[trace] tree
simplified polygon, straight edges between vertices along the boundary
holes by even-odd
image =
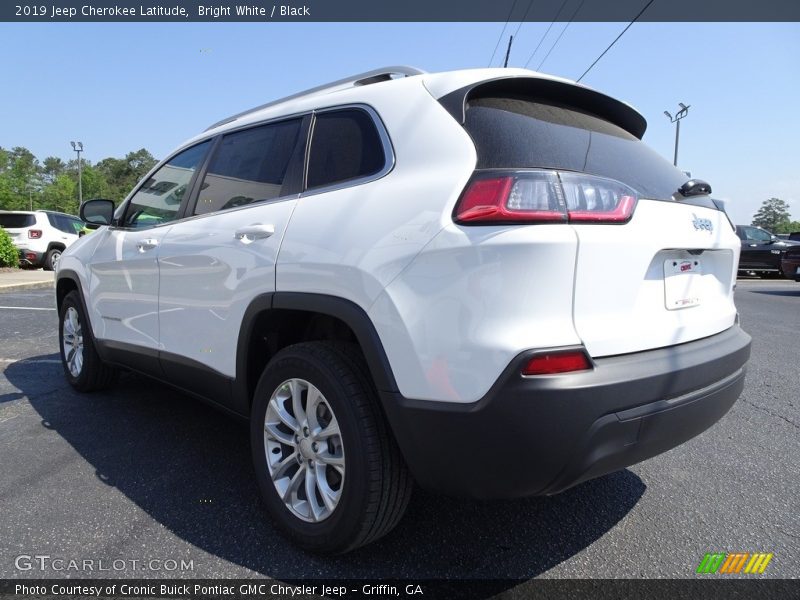
[[[0,148],[0,210],[28,210],[31,205],[35,209],[47,209],[76,214],[78,210],[78,163],[76,159],[65,161],[57,157],[46,157],[42,163],[25,147]],[[158,162],[145,148],[129,153],[123,159],[107,158],[94,165],[83,158],[81,167],[83,198],[88,199],[101,197],[121,201],[141,179]]]
[[[24,147],[16,147],[10,150],[0,148],[0,208],[14,210],[27,209],[29,205],[29,198],[34,193],[39,193],[42,186],[40,174],[40,164],[34,155]]]
[[[800,232],[800,221],[791,221],[784,224],[778,227],[774,233],[789,233]]]
[[[105,178],[108,184],[108,198],[120,202],[146,173],[150,171],[157,161],[146,149],[143,148],[137,151],[128,153],[124,159],[107,158],[97,163],[96,167]]]
[[[51,156],[44,159],[42,166],[42,173],[44,181],[48,184],[53,183],[58,176],[65,171],[66,165],[61,158]]]
[[[790,223],[790,216],[788,203],[780,199],[772,197],[764,201],[759,209],[755,214],[752,221],[752,225],[760,227],[774,233],[777,232]]]

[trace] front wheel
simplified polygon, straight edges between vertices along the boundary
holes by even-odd
[[[342,343],[311,342],[294,345],[281,351],[270,361],[257,386],[251,414],[251,442],[257,480],[266,505],[277,526],[295,543],[306,550],[323,553],[342,553],[374,541],[389,532],[402,517],[411,494],[412,481],[398,449],[387,427],[366,367],[357,347]]]
[[[59,316],[59,344],[62,363],[67,380],[77,391],[88,392],[102,389],[112,384],[116,376],[116,370],[102,362],[95,349],[88,322],[82,304],[81,299],[77,291],[72,291],[66,295],[61,305]]]

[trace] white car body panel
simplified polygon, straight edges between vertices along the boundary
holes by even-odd
[[[518,227],[460,227],[451,223],[382,294],[368,313],[382,340],[402,394],[409,398],[455,402],[472,402],[482,397],[513,358],[524,349],[579,344],[580,340],[573,327],[570,308],[577,243],[575,232],[566,225],[533,225]]]
[[[740,242],[723,212],[674,202],[640,200],[631,221],[625,225],[574,225],[580,240],[575,278],[574,317],[575,326],[590,355],[596,357],[623,354],[674,345],[719,333],[733,325],[736,317],[733,294],[740,249]],[[701,304],[676,310],[667,310],[665,302],[664,261],[668,258],[698,260],[702,267],[701,289],[696,290]],[[711,220],[713,230],[696,229],[692,223],[695,217]],[[699,255],[688,254],[687,249],[708,250]]]
[[[159,254],[160,292],[159,299],[160,349],[190,359],[232,378],[236,376],[236,355],[238,338],[245,310],[255,297],[275,290],[275,264],[282,237],[296,204],[296,198],[260,203],[249,207],[213,213],[175,223],[161,245]],[[267,237],[237,239],[234,234],[249,226],[266,226],[275,232]],[[186,332],[199,332],[195,336]]]
[[[90,235],[98,237],[96,248],[89,265],[90,271],[87,305],[95,334],[98,338],[153,349],[159,349],[158,305],[159,271],[157,259],[160,243],[169,231],[171,224],[139,230],[112,228],[103,228]],[[146,249],[138,246],[149,241],[156,243]]]
[[[393,169],[385,176],[369,183],[344,187],[323,193],[310,192],[301,196],[282,246],[277,269],[277,290],[329,294],[350,300],[367,310],[388,283],[395,278],[450,219],[447,208],[453,206],[472,172],[476,160],[475,151],[466,133],[430,96],[417,79],[407,79],[386,90],[364,88],[361,95],[368,104],[377,110],[390,135],[396,159]],[[403,98],[403,102],[396,102],[397,93]]]

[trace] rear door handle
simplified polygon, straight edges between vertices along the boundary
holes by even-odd
[[[137,242],[136,246],[139,252],[145,252],[157,247],[160,242],[156,239],[145,239]]]
[[[251,224],[237,230],[234,235],[235,239],[245,244],[248,244],[260,239],[268,238],[276,232],[273,224]]]

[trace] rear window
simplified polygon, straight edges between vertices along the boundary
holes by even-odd
[[[477,169],[517,168],[542,168],[582,172],[617,180],[631,187],[643,197],[668,200],[688,178],[684,174],[634,136],[614,124],[576,109],[544,101],[510,97],[484,97],[470,100],[466,114],[465,127],[475,143],[478,156]]]
[[[0,227],[7,228],[23,228],[33,226],[35,223],[35,216],[30,214],[0,214]]]

